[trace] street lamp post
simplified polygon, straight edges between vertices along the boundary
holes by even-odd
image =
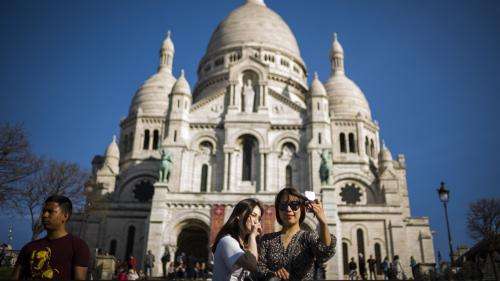
[[[445,214],[446,223],[447,227],[448,238],[449,246],[450,263],[452,266],[454,261],[453,256],[453,251],[452,242],[449,224],[448,214],[447,207],[447,203],[449,200],[449,195],[450,191],[445,188],[445,183],[441,182],[440,188],[436,191],[438,191],[440,201],[443,202]]]

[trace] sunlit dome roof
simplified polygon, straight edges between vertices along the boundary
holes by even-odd
[[[272,47],[285,52],[293,56],[302,61],[299,48],[295,37],[289,27],[280,16],[266,6],[262,0],[248,0],[245,4],[230,13],[228,17],[221,22],[213,33],[208,46],[206,54],[208,56],[221,50],[237,46],[246,45],[251,45]]]
[[[141,108],[143,114],[154,116],[164,116],[168,108],[168,96],[172,89],[172,88],[176,81],[175,77],[169,71],[159,71],[159,72],[151,76],[139,89],[134,96],[129,110],[129,114],[137,114],[138,109]]]

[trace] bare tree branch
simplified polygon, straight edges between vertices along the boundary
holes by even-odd
[[[65,162],[60,162],[52,160],[48,160],[43,162],[42,168],[38,171],[17,184],[16,185],[5,204],[9,206],[9,211],[22,216],[29,215],[31,220],[32,230],[33,234],[32,238],[36,239],[43,230],[40,221],[40,212],[45,199],[49,196],[54,195],[63,195],[68,197],[72,201],[75,210],[81,208],[85,200],[84,193],[84,184],[88,178],[88,173],[82,170],[77,164]]]
[[[5,124],[0,124],[0,207],[4,201],[7,195],[11,193],[14,184],[38,171],[41,167],[41,160],[31,153],[28,141],[22,125],[11,125],[7,123]]]
[[[477,201],[470,204],[468,216],[467,221],[467,225],[470,236],[476,240],[488,239],[486,240],[493,239],[499,233],[500,229],[500,198],[492,198],[490,199],[481,199]]]

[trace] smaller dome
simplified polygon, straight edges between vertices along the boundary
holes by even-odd
[[[143,115],[164,116],[168,108],[168,96],[176,80],[172,74],[165,69],[163,69],[151,76],[139,89],[134,96],[129,111],[129,115],[137,114],[139,108],[142,108]]]
[[[190,86],[188,82],[185,78],[184,70],[181,70],[181,74],[177,81],[174,85],[172,91],[173,94],[186,94],[190,95],[191,93],[191,91]]]
[[[323,85],[319,79],[318,76],[317,72],[314,73],[314,78],[311,84],[310,91],[311,95],[318,96],[327,96],[325,87]]]
[[[388,148],[383,143],[383,147],[381,151],[380,150],[379,158],[381,162],[391,162],[393,160],[392,155]]]
[[[106,150],[106,154],[105,155],[107,158],[110,157],[119,159],[120,158],[120,154],[117,142],[116,141],[116,136],[113,136],[113,140],[112,141],[108,146]]]
[[[171,32],[170,29],[167,33],[167,36],[164,41],[162,46],[162,50],[168,50],[172,52],[176,52],[175,51],[174,45],[171,39]]]
[[[365,117],[371,119],[371,113],[368,102],[360,89],[354,82],[344,75],[332,75],[325,85],[328,94],[330,109],[332,109],[335,115],[340,116],[354,117],[360,114]]]

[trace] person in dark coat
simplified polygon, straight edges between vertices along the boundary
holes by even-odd
[[[359,265],[359,270],[360,276],[362,280],[366,280],[366,262],[364,257],[362,253],[359,253],[359,257],[358,261]]]

